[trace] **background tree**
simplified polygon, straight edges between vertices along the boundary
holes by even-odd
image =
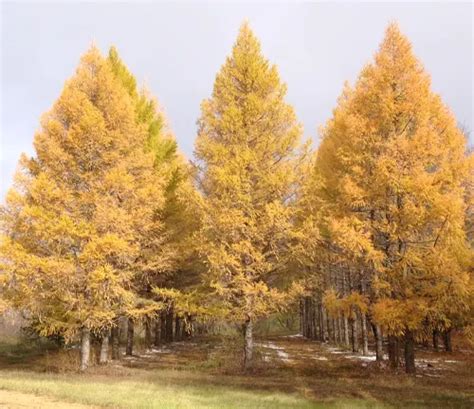
[[[161,326],[160,322],[162,315],[157,309],[166,310],[168,314],[163,315],[164,319],[175,320],[171,298],[166,303],[163,298],[157,300],[155,288],[175,288],[184,292],[191,287],[195,287],[198,283],[199,262],[195,256],[195,246],[191,237],[198,227],[200,218],[194,197],[197,193],[192,182],[192,169],[183,156],[179,153],[175,138],[169,128],[164,114],[158,103],[145,88],[139,89],[135,78],[120,58],[116,48],[111,46],[107,59],[115,75],[120,81],[134,102],[135,108],[136,122],[147,130],[145,148],[154,155],[154,165],[156,174],[164,180],[164,206],[158,204],[155,216],[161,223],[161,229],[142,246],[143,265],[140,273],[137,277],[136,290],[143,297],[137,300],[137,308],[133,310],[133,316],[128,322],[131,327],[137,319],[144,322],[147,342],[151,342],[151,326],[153,319],[157,318],[155,335]],[[171,340],[174,334],[163,334],[158,337]],[[128,343],[130,355],[133,350],[133,343],[131,338]],[[181,316],[186,315],[183,311],[177,318],[178,326]],[[133,337],[133,331],[129,330],[130,338]],[[153,300],[160,302],[154,304]]]

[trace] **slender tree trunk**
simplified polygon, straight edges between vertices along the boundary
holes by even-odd
[[[326,321],[327,335],[327,339],[330,343],[334,342],[334,333],[332,325],[332,320],[326,310]]]
[[[182,339],[181,320],[179,316],[177,315],[176,314],[175,321],[175,339],[176,341],[180,341]]]
[[[187,313],[186,320],[184,323],[184,329],[185,337],[187,338],[191,338],[193,334],[193,322],[192,317],[189,313],[188,315]]]
[[[405,337],[405,369],[406,373],[413,374],[416,372],[415,360],[414,341],[414,337],[412,332],[408,330],[406,330]]]
[[[134,322],[132,318],[128,318],[127,333],[126,353],[127,357],[133,355],[134,339]]]
[[[155,346],[159,346],[161,341],[160,326],[160,316],[157,314],[154,320],[154,344]]]
[[[447,352],[451,352],[453,351],[452,347],[451,334],[451,329],[444,331],[443,336],[444,340],[445,350]]]
[[[247,371],[252,368],[253,360],[252,358],[253,354],[253,324],[250,318],[246,322],[244,328],[245,332],[244,333],[245,340],[244,353],[244,369]]]
[[[299,325],[300,329],[300,334],[304,337],[305,337],[304,324],[304,299],[302,298],[300,298],[299,305],[299,315],[300,321]]]
[[[383,337],[381,329],[379,325],[374,325],[374,330],[376,346],[376,361],[380,363],[381,362],[383,361]]]
[[[160,325],[161,341],[162,343],[166,343],[168,340],[167,332],[166,319],[166,311],[162,311],[160,315]]]
[[[337,318],[338,332],[338,342],[341,346],[343,343],[344,337],[343,324],[343,320],[341,315],[340,314]]]
[[[120,359],[119,338],[119,329],[118,325],[115,325],[111,330],[111,334],[112,354],[112,360],[116,360]]]
[[[351,340],[352,352],[358,352],[359,348],[358,331],[358,320],[353,318],[352,317],[350,321],[351,335]]]
[[[174,313],[172,305],[168,310],[168,311],[166,315],[166,332],[167,342],[173,342],[173,319]]]
[[[388,352],[390,364],[390,366],[394,369],[399,367],[399,342],[397,337],[389,334],[388,339]]]
[[[101,365],[107,364],[108,360],[109,344],[109,332],[107,331],[103,336],[101,340],[101,345],[99,359],[99,364],[103,364]]]
[[[90,362],[90,331],[89,329],[84,327],[81,332],[81,362],[80,369],[81,371],[85,371],[88,367]]]
[[[321,318],[322,324],[322,332],[323,342],[328,342],[329,340],[328,323],[327,312],[325,307],[324,304],[321,304],[321,314],[322,320]]]
[[[439,336],[438,338],[439,333],[438,330],[434,329],[432,333],[433,347],[435,351],[438,351],[439,349]]]
[[[348,318],[345,314],[343,317],[344,336],[344,343],[346,347],[350,347],[349,326]]]
[[[362,341],[362,352],[365,357],[369,354],[368,345],[368,339],[367,322],[367,318],[365,313],[361,313],[361,321]]]
[[[145,321],[145,346],[146,350],[150,350],[151,349],[152,341],[152,335],[151,320],[148,318],[146,318]]]

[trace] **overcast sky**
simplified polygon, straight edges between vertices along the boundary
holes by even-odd
[[[0,202],[9,186],[21,151],[33,154],[32,141],[42,113],[48,110],[59,95],[65,80],[73,74],[81,54],[85,52],[93,40],[105,53],[110,45],[116,45],[120,54],[140,83],[145,83],[162,104],[182,151],[191,158],[200,102],[210,95],[215,75],[229,53],[243,19],[247,18],[262,44],[264,54],[279,67],[281,77],[288,85],[288,100],[294,107],[307,135],[317,140],[317,130],[330,116],[346,79],[353,83],[361,69],[372,57],[382,39],[385,27],[392,20],[398,21],[402,30],[411,40],[416,53],[432,76],[432,87],[453,110],[459,122],[469,130],[473,130],[473,7],[471,3],[264,3],[253,5],[249,3],[142,3],[114,4],[101,2],[68,4],[2,3],[1,18],[1,135]]]

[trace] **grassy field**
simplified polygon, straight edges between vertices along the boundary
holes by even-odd
[[[472,408],[474,404],[472,391],[474,387],[471,372],[473,358],[471,350],[449,354],[420,351],[418,376],[408,376],[377,368],[371,362],[341,351],[336,351],[320,344],[295,338],[278,337],[258,341],[257,364],[253,373],[245,376],[239,372],[238,354],[233,343],[215,339],[176,343],[163,348],[152,350],[104,367],[94,366],[85,374],[77,373],[74,368],[77,351],[60,352],[52,350],[40,353],[37,348],[23,345],[3,345],[0,350],[0,407],[2,403],[1,390],[58,399],[64,403],[56,406],[67,408],[66,401],[93,407],[126,408],[195,409],[318,408]]]

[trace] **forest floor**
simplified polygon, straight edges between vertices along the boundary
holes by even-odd
[[[472,368],[474,364],[474,351],[460,347],[454,353],[436,352],[421,349],[417,351],[417,375],[409,376],[376,366],[373,356],[365,357],[344,350],[294,336],[256,339],[255,368],[251,374],[240,373],[239,340],[224,338],[204,338],[174,343],[144,351],[105,366],[94,366],[84,375],[72,370],[77,365],[78,351],[73,349],[60,352],[52,350],[45,352],[19,345],[0,347],[0,408],[21,409],[21,398],[13,403],[11,393],[19,393],[23,400],[32,395],[30,408],[43,408],[58,407],[67,409],[91,407],[185,409],[216,408],[222,409],[245,408],[251,409],[330,408],[474,408],[474,383]],[[65,406],[67,402],[96,406]],[[54,399],[62,402],[53,406]]]

